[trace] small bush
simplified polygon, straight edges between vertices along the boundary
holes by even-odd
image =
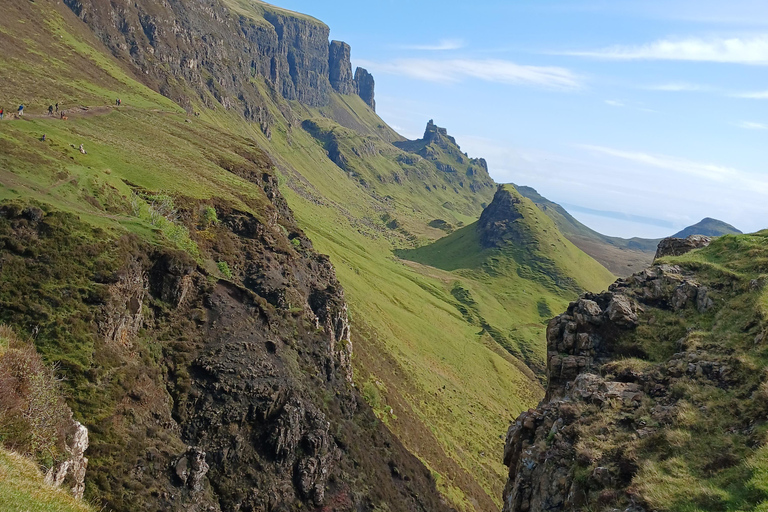
[[[49,467],[64,454],[66,435],[71,423],[71,412],[62,398],[60,387],[52,369],[46,365],[32,346],[18,340],[10,329],[4,326],[0,326],[0,385],[0,441],[6,448],[37,459],[39,463]]]
[[[376,410],[380,408],[382,403],[381,400],[381,395],[376,385],[372,382],[368,381],[363,385],[362,392],[363,397],[370,407]]]
[[[231,271],[226,261],[219,261],[217,264],[218,270],[228,279],[232,279],[233,276]]]
[[[201,217],[201,223],[204,229],[206,229],[211,226],[216,225],[219,223],[216,210],[210,206],[206,206],[203,210]]]

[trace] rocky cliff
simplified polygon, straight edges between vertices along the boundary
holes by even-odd
[[[86,23],[115,55],[137,71],[150,86],[188,109],[199,103],[215,108],[214,100],[225,108],[239,111],[251,120],[267,124],[271,122],[259,90],[251,81],[255,77],[263,78],[282,97],[312,106],[326,105],[333,90],[346,94],[357,94],[359,87],[351,72],[349,45],[335,41],[329,44],[329,28],[318,20],[256,2],[247,9],[219,0],[205,4],[179,1],[160,3],[148,0],[132,2],[109,2],[102,0],[65,0],[66,4]],[[373,80],[366,80],[363,89],[366,101],[373,106]]]
[[[766,382],[763,358],[766,329],[764,310],[766,258],[765,236],[726,237],[695,253],[659,261],[654,266],[614,283],[606,293],[586,294],[550,322],[547,331],[547,394],[539,407],[522,414],[509,428],[503,460],[510,470],[504,497],[504,511],[579,510],[726,510],[733,506],[750,509],[766,499],[764,483],[751,471],[763,471],[764,427],[768,418],[762,401]]]
[[[178,215],[196,237],[201,250],[226,268],[229,278],[218,278],[187,253],[155,247],[133,235],[103,232],[47,205],[4,204],[0,211],[0,249],[2,274],[0,320],[27,332],[33,325],[37,346],[45,357],[57,360],[65,375],[75,415],[91,431],[86,496],[114,510],[292,510],[303,508],[331,511],[373,510],[387,505],[394,510],[447,510],[428,471],[375,417],[352,384],[350,328],[344,294],[327,257],[316,254],[277,190],[269,159],[253,148],[247,162],[229,170],[263,190],[258,217],[217,198],[215,207],[178,197]],[[71,447],[73,468],[79,475],[87,442],[83,438]],[[216,222],[200,228],[202,208],[214,210]],[[49,476],[53,482],[61,480],[58,468]]]

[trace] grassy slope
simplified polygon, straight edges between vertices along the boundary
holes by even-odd
[[[471,216],[442,207],[448,198],[460,203],[462,197],[451,190],[430,197],[421,181],[372,181],[373,190],[367,189],[328,159],[319,143],[301,129],[273,128],[273,153],[288,186],[283,189],[300,223],[320,251],[330,255],[349,299],[355,336],[357,381],[359,386],[375,386],[380,399],[378,414],[402,440],[435,472],[441,489],[457,506],[487,510],[497,504],[503,479],[500,436],[508,419],[539,401],[543,390],[479,329],[465,321],[458,302],[450,294],[452,275],[432,269],[415,268],[400,261],[392,253],[394,247],[412,246],[414,237],[433,239],[445,233],[427,224],[438,217],[456,224],[475,220]],[[367,161],[373,171],[385,176],[393,170],[392,160],[379,157]],[[352,98],[344,99],[357,108],[368,108]],[[388,228],[394,218],[400,227]]]
[[[541,343],[547,323],[553,312],[562,310],[581,290],[601,291],[615,279],[612,274],[562,236],[551,219],[546,216],[529,200],[523,197],[509,184],[504,191],[521,200],[516,210],[524,216],[516,221],[518,232],[523,233],[523,242],[503,248],[483,248],[476,222],[426,247],[399,253],[405,258],[450,272],[461,281],[453,284],[453,294],[467,309],[467,316],[490,333],[498,342],[513,354],[525,359],[529,366],[542,370],[546,367],[545,348]]]
[[[671,236],[678,238],[686,238],[691,235],[720,236],[727,234],[741,234],[743,233],[730,224],[711,218],[706,218],[698,223],[688,227]]]
[[[505,474],[501,462],[501,436],[512,418],[538,401],[543,391],[528,372],[479,327],[467,321],[462,303],[451,294],[457,282],[469,289],[485,317],[500,316],[516,299],[501,303],[482,281],[462,278],[453,273],[397,260],[392,251],[439,238],[444,232],[427,224],[438,218],[457,226],[474,221],[480,212],[480,200],[463,191],[440,188],[427,193],[421,174],[398,183],[389,177],[403,169],[391,160],[401,153],[382,141],[399,139],[359,98],[335,96],[329,108],[310,110],[298,104],[269,104],[276,121],[271,142],[256,128],[220,108],[216,112],[200,108],[202,115],[188,123],[180,108],[136,82],[112,58],[93,49],[100,46],[66,8],[44,1],[13,3],[0,23],[0,67],[7,78],[0,82],[0,94],[9,101],[26,104],[28,116],[24,121],[4,121],[0,133],[0,199],[31,198],[79,215],[85,221],[115,233],[129,231],[161,243],[169,243],[161,231],[131,213],[129,183],[202,202],[218,196],[258,215],[260,193],[249,183],[220,168],[221,159],[237,162],[254,141],[271,152],[285,183],[283,189],[300,222],[320,251],[330,255],[349,298],[355,335],[357,380],[381,417],[434,471],[444,493],[462,509],[490,510],[498,501]],[[319,142],[301,128],[301,120],[328,116],[351,128],[367,127],[364,135],[387,154],[356,162],[364,173],[381,175],[385,180],[372,180],[368,189],[329,160]],[[47,105],[58,101],[68,108],[74,105],[104,106],[71,115],[68,122],[41,116]],[[109,106],[118,95],[126,106],[116,110]],[[83,143],[89,154],[82,155],[70,146]],[[20,54],[25,44],[41,50],[31,54]],[[536,314],[536,330],[540,333],[541,315]]]
[[[523,186],[516,187],[520,193],[531,200],[548,216],[554,221],[558,228],[572,243],[597,260],[618,276],[627,275],[640,270],[651,264],[659,240],[654,240],[637,238],[627,239],[603,235],[587,227],[572,216],[561,206],[543,197],[534,188]]]
[[[33,462],[19,455],[0,448],[0,503],[4,512],[87,512],[95,510],[84,502],[75,499],[65,491],[48,486],[43,481],[43,476]]]
[[[676,329],[683,334],[685,349],[696,353],[698,361],[722,361],[728,365],[729,373],[723,378],[730,385],[720,386],[717,380],[693,375],[678,380],[673,389],[678,400],[672,424],[659,427],[661,433],[654,442],[638,443],[636,454],[641,469],[632,482],[633,490],[657,510],[675,512],[768,510],[768,425],[766,421],[768,354],[768,230],[751,235],[726,235],[714,241],[708,248],[664,260],[696,273],[697,280],[711,289],[716,303],[715,309],[702,315],[691,308],[679,314],[661,318],[660,328]],[[643,365],[661,362],[681,348],[675,336],[654,334],[654,327],[637,331],[636,339],[647,345],[649,354],[660,354]]]

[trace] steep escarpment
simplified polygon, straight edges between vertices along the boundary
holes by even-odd
[[[30,208],[8,202],[0,213],[0,244],[2,251],[1,319],[23,331],[32,330],[39,353],[64,369],[75,415],[92,433],[86,495],[116,510],[134,510],[137,506],[167,510],[227,510],[324,506],[326,510],[372,509],[385,503],[403,510],[444,510],[428,471],[378,422],[352,386],[350,332],[344,295],[328,259],[315,253],[310,242],[281,209],[279,195],[271,192],[276,205],[265,208],[263,221],[246,212],[219,204],[216,224],[207,227],[203,250],[225,265],[229,279],[214,277],[185,253],[152,247],[134,236],[104,233],[42,203],[30,217]],[[179,213],[195,225],[197,206]]]
[[[504,511],[575,510],[753,510],[765,506],[767,498],[765,426],[768,422],[765,406],[766,369],[768,251],[765,232],[750,236],[726,236],[713,241],[707,248],[658,261],[653,267],[616,282],[606,293],[584,295],[548,324],[548,392],[539,407],[522,414],[508,430],[504,460],[511,470],[504,494]]]
[[[98,0],[66,0],[66,4],[86,23],[115,55],[137,71],[150,86],[188,109],[201,105],[211,108],[217,104],[241,112],[247,119],[267,124],[271,123],[264,97],[252,80],[259,77],[284,98],[313,106],[328,105],[333,89],[342,94],[357,94],[359,88],[350,68],[349,46],[344,43],[328,41],[329,28],[318,20],[258,2],[218,1],[203,5],[192,2],[161,3],[144,1],[116,4]],[[364,91],[366,102],[373,106],[372,80],[365,80]]]

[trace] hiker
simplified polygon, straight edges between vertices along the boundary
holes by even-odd
[[[83,144],[80,144],[79,149],[79,151],[83,154],[87,154],[86,150],[84,148]]]
[[[18,115],[19,117],[23,116],[24,105],[22,103],[18,108]]]
[[[4,109],[2,108],[0,108],[0,119],[1,121],[4,117]]]
[[[46,140],[46,134],[43,134],[41,138],[41,141],[45,142]]]
[[[121,106],[122,102],[121,99],[118,98],[118,106]]]
[[[48,110],[48,114],[49,116],[53,116],[53,105],[49,105]]]
[[[55,112],[58,113],[59,111],[59,105],[58,101],[55,105]]]

